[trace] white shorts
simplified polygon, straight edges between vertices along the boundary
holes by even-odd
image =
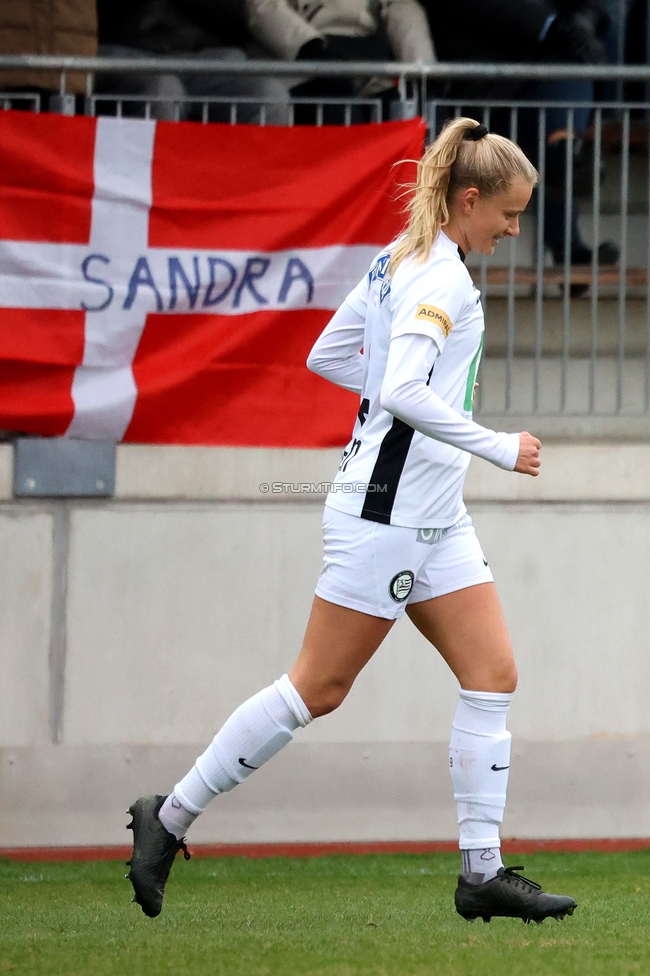
[[[326,505],[323,523],[324,545],[324,564],[316,588],[316,595],[327,601],[374,616],[392,619],[402,617],[408,604],[420,602],[478,584],[494,581],[478,540],[471,519],[467,514],[450,527],[443,529],[416,529],[382,524],[337,511]]]

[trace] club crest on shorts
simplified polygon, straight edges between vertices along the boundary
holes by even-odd
[[[414,582],[414,576],[413,572],[409,570],[405,570],[400,572],[393,577],[389,585],[389,593],[392,599],[396,602],[401,603],[405,601],[410,593]]]

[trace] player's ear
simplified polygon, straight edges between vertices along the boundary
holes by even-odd
[[[458,198],[463,214],[469,216],[475,208],[480,195],[479,190],[475,187],[465,187],[460,190]]]

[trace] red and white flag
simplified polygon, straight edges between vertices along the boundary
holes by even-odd
[[[331,315],[368,268],[373,255],[399,231],[404,219],[394,189],[414,176],[411,166],[393,167],[395,161],[420,157],[424,132],[421,120],[344,128],[225,126],[104,118],[75,118],[0,112],[0,428],[41,434],[158,443],[322,447],[346,442],[357,404],[356,398],[309,373],[304,364],[309,349]]]

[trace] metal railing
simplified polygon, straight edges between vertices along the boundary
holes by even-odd
[[[307,108],[311,124],[370,122],[423,115],[431,139],[448,117],[467,113],[522,144],[539,169],[540,183],[522,223],[521,238],[500,242],[494,257],[467,262],[485,302],[487,327],[477,413],[496,424],[533,417],[551,432],[596,434],[609,431],[634,437],[650,433],[650,243],[650,165],[648,147],[650,100],[601,102],[591,98],[559,100],[524,92],[515,100],[475,98],[468,83],[598,82],[642,82],[650,92],[650,67],[519,64],[292,63],[272,61],[226,62],[189,58],[71,58],[27,56],[0,57],[0,71],[34,69],[54,71],[59,82],[48,109],[57,111],[173,118],[292,125],[304,120]],[[236,88],[238,79],[271,79],[282,84],[281,95],[222,94],[141,94],[125,92],[131,79],[190,76],[213,77]],[[353,79],[358,94],[347,97],[294,97],[290,88],[307,79]],[[43,110],[43,95],[0,91],[0,106]],[[86,79],[82,95],[70,93],[69,77]],[[363,95],[372,80],[375,94]],[[454,92],[463,83],[462,95]]]

